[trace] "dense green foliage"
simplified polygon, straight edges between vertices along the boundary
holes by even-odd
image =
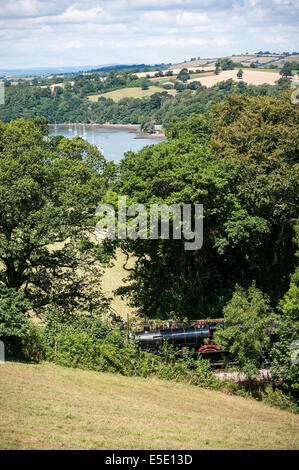
[[[237,286],[231,300],[225,307],[223,311],[226,327],[225,329],[218,328],[214,336],[215,342],[223,349],[229,351],[231,355],[238,363],[244,373],[250,379],[257,374],[262,363],[263,351],[269,349],[271,336],[274,332],[274,322],[276,318],[272,310],[269,305],[269,300],[265,298],[262,292],[253,284],[247,292],[239,286]]]
[[[296,62],[292,62],[286,61],[280,71],[280,73],[281,75],[286,77],[294,75],[293,74],[293,70],[298,72],[299,68],[299,64]]]
[[[102,97],[96,102],[89,101],[87,95],[127,86],[148,87],[148,80],[139,80],[132,74],[111,72],[103,82],[97,74],[76,79],[74,85],[53,89],[22,85],[6,87],[6,105],[0,109],[0,116],[6,122],[19,115],[29,118],[0,124],[0,339],[4,340],[9,354],[22,356],[30,360],[48,359],[62,365],[141,376],[151,375],[213,387],[218,385],[207,361],[191,359],[185,352],[182,358],[175,360],[173,349],[165,346],[161,356],[153,356],[139,351],[102,318],[109,304],[101,290],[101,263],[108,263],[113,251],[118,245],[128,257],[134,257],[137,263],[129,271],[126,285],[118,289],[144,317],[159,319],[187,319],[225,316],[229,327],[216,333],[216,341],[231,352],[248,378],[252,378],[261,364],[270,366],[274,391],[279,399],[298,398],[298,365],[291,361],[292,341],[298,339],[299,293],[299,274],[295,248],[298,243],[298,170],[299,108],[291,104],[289,93],[279,95],[290,83],[283,77],[276,86],[254,87],[228,80],[208,89],[200,85],[184,84],[184,73],[175,85],[179,93],[173,97],[164,92],[142,99],[123,99],[117,104]],[[203,245],[199,250],[185,250],[185,240],[107,240],[101,244],[93,242],[95,208],[101,201],[117,205],[118,196],[127,196],[127,203],[158,204],[204,204]],[[128,152],[118,167],[106,161],[96,148],[78,137],[70,140],[60,136],[49,138],[46,120],[41,115],[58,122],[79,121],[141,123],[144,130],[151,131],[155,122],[167,125],[167,142],[143,148],[139,153]],[[41,317],[42,326],[34,326],[27,318],[33,312]],[[269,342],[275,326],[279,343]],[[220,63],[219,67],[231,67],[230,63]]]
[[[286,316],[294,320],[298,320],[299,314],[299,266],[297,260],[297,265],[295,271],[290,278],[290,285],[288,290],[284,297],[279,304],[279,310]],[[296,256],[299,259],[299,220],[297,220],[295,227],[295,242],[297,247]]]
[[[299,344],[298,340],[299,336],[299,322],[294,322],[288,318],[281,318],[276,325],[275,335],[278,341],[276,341],[270,350],[268,364],[272,378],[272,380],[283,392],[297,400],[299,399],[299,369],[298,365],[299,357]]]
[[[105,338],[100,339],[96,336],[91,334],[90,330],[81,329],[77,329],[72,325],[62,330],[56,337],[56,350],[51,350],[47,349],[47,353],[46,357],[58,364],[66,366],[82,368],[106,372],[114,372],[129,376],[132,375],[146,377],[153,375],[164,379],[182,381],[202,386],[217,386],[218,382],[212,373],[209,362],[200,358],[196,361],[190,357],[186,351],[181,359],[176,359],[173,350],[166,344],[160,357],[144,352],[138,351],[134,345],[125,344],[123,336],[115,331],[108,333]]]
[[[155,120],[157,124],[168,124],[174,116],[180,117],[189,115],[193,113],[203,113],[209,110],[212,104],[222,102],[228,94],[233,93],[239,94],[280,96],[281,91],[289,87],[289,82],[288,78],[282,78],[275,87],[266,84],[259,86],[247,85],[243,82],[235,83],[231,80],[220,83],[210,88],[201,87],[199,82],[185,83],[181,81],[175,81],[175,87],[181,92],[176,96],[172,96],[165,91],[142,99],[124,98],[117,103],[109,98],[101,97],[94,103],[86,97],[93,94],[102,93],[125,87],[148,86],[154,84],[147,79],[138,79],[135,74],[110,72],[104,82],[97,73],[76,78],[73,86],[67,83],[64,88],[56,86],[52,92],[49,87],[41,88],[41,86],[21,84],[14,86],[7,83],[5,89],[5,105],[0,107],[0,120],[7,122],[21,116],[26,119],[32,119],[44,115],[51,123],[76,122],[93,122],[102,124],[106,122],[115,123],[135,123],[139,124],[144,120]]]
[[[232,59],[226,58],[222,58],[216,62],[216,66],[221,67],[222,70],[233,70],[235,66],[235,64]]]
[[[32,361],[48,360],[64,366],[107,372],[119,373],[123,375],[148,377],[153,375],[164,379],[188,382],[195,385],[210,387],[218,387],[218,381],[212,373],[209,362],[202,359],[194,360],[185,350],[181,359],[176,359],[171,345],[165,344],[159,356],[150,354],[140,351],[123,330],[123,324],[116,319],[111,324],[98,315],[93,316],[77,314],[70,317],[62,316],[57,309],[48,308],[43,317],[43,323],[37,327],[23,318],[21,294],[1,290],[0,294],[1,303],[0,318],[0,338],[4,340],[7,352],[11,354],[8,341],[12,336],[19,339],[18,357],[24,359]],[[8,306],[12,311],[15,321],[10,316],[10,321],[4,320],[2,313]],[[7,330],[3,330],[7,324]]]
[[[177,78],[177,80],[179,80],[183,82],[187,82],[188,79],[190,79],[190,76],[187,69],[185,68],[184,68],[178,73]]]
[[[270,295],[275,306],[289,285],[289,275],[294,271],[296,264],[294,238],[294,222],[298,216],[298,149],[299,135],[298,126],[299,112],[298,107],[291,105],[288,94],[281,99],[264,98],[232,97],[215,108],[215,129],[212,140],[213,156],[218,162],[228,158],[235,165],[238,175],[233,187],[238,199],[239,208],[235,208],[232,222],[225,224],[225,233],[217,241],[218,251],[228,258],[237,254],[243,272],[241,277],[246,277],[246,271],[251,273],[251,279],[257,281],[257,286]]]
[[[132,240],[118,241],[124,252],[136,256],[138,261],[129,274],[130,284],[117,290],[120,294],[129,296],[132,303],[144,316],[152,318],[196,318],[221,316],[224,305],[230,300],[235,283],[248,288],[255,279],[258,287],[269,296],[274,308],[289,287],[289,276],[295,270],[294,221],[298,216],[298,109],[290,103],[289,95],[281,99],[243,96],[230,96],[224,103],[215,106],[213,119],[194,115],[189,118],[172,122],[167,133],[168,141],[143,149],[136,154],[129,151],[119,165],[119,179],[114,187],[115,193],[107,193],[106,202],[115,203],[117,194],[127,195],[128,203],[139,202],[148,206],[153,203],[178,204],[204,204],[203,245],[200,250],[188,251],[184,250],[184,240]]]
[[[78,309],[89,312],[104,308],[107,303],[103,297],[98,280],[101,276],[100,261],[107,260],[100,247],[91,241],[90,234],[93,229],[92,220],[95,208],[106,190],[110,172],[110,166],[96,148],[80,138],[75,138],[71,141],[63,138],[47,139],[47,126],[44,120],[28,121],[21,119],[0,125],[0,284],[21,292],[30,300],[33,309],[38,313],[49,304],[55,305],[67,314],[71,313]]]
[[[5,352],[8,357],[12,355],[17,356],[22,355],[22,342],[27,336],[30,326],[30,324],[26,314],[30,307],[29,303],[22,293],[18,292],[14,289],[8,288],[4,285],[0,285],[0,339],[4,342],[6,351]]]

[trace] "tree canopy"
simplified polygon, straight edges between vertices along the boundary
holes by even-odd
[[[0,124],[0,282],[10,289],[22,292],[31,303],[32,307],[37,313],[50,304],[58,306],[64,311],[71,313],[79,308],[91,312],[107,305],[102,296],[99,280],[101,273],[100,260],[104,259],[102,249],[92,241],[91,234],[94,211],[107,188],[111,165],[107,164],[104,158],[96,148],[78,137],[71,140],[60,137],[47,138],[47,124],[44,119],[28,120],[19,119],[8,124]]]

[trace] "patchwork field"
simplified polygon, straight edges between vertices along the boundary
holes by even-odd
[[[152,379],[145,379],[64,368],[47,363],[36,365],[8,362],[0,366],[0,411],[1,415],[0,432],[0,449],[182,449],[299,449],[299,417],[288,412],[275,409],[253,400],[227,395],[221,392],[211,391],[183,384]]]
[[[284,56],[277,54],[270,54],[259,56],[256,54],[242,54],[240,55],[230,56],[226,58],[230,58],[233,62],[243,63],[248,66],[252,62],[256,62],[256,61],[260,64],[278,60]],[[173,65],[169,68],[171,69],[187,67],[187,68],[200,67],[211,64],[215,67],[215,62],[220,58],[206,58],[208,59],[203,59],[192,61],[188,61]],[[290,56],[290,58],[286,58],[286,60],[289,60],[297,56]]]
[[[260,85],[266,83],[270,85],[274,85],[275,83],[282,76],[277,72],[270,72],[255,70],[251,70],[243,69],[243,76],[241,80],[237,78],[238,70],[229,70],[220,72],[219,75],[208,76],[204,76],[189,80],[189,82],[194,81],[200,81],[203,86],[211,87],[219,82],[231,79],[235,81],[243,81],[249,84],[256,85]]]
[[[279,60],[274,63],[280,67],[281,67],[287,62],[294,62],[298,63],[299,61],[299,54],[295,54],[290,56],[289,56]]]
[[[162,88],[155,86],[150,86],[147,90],[143,90],[139,87],[125,88],[101,94],[92,95],[88,96],[89,100],[93,101],[97,101],[99,97],[111,98],[113,101],[117,102],[124,98],[129,98],[127,97],[136,98],[142,98],[146,96],[150,96],[155,93],[160,92],[167,91],[171,93],[174,90],[166,90]]]

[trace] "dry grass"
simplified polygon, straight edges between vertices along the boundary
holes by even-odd
[[[220,72],[219,75],[207,76],[203,76],[193,80],[200,81],[202,85],[210,87],[222,81],[225,81],[229,79],[233,79],[234,81],[243,81],[248,84],[256,85],[260,85],[266,83],[270,85],[274,85],[277,80],[282,77],[278,72],[253,70],[243,69],[243,76],[241,80],[238,79],[237,76],[238,70],[237,69],[233,70],[229,70]],[[192,78],[189,82],[193,81]]]
[[[89,100],[93,101],[97,101],[99,97],[111,98],[113,101],[117,102],[124,98],[142,98],[146,96],[150,96],[155,93],[159,92],[168,91],[162,88],[155,86],[151,86],[146,90],[142,90],[141,87],[134,87],[130,88],[130,87],[117,90],[101,94],[93,95],[88,96]]]
[[[299,447],[298,432],[299,417],[252,400],[228,395],[191,386],[153,379],[145,379],[64,368],[47,363],[39,365],[29,365],[17,363],[7,363],[0,366],[1,409],[0,442],[0,449],[220,449],[295,449]]]
[[[185,67],[185,66],[183,63],[181,67],[175,66],[174,68],[170,68],[170,70],[172,70],[174,75],[176,75],[180,72],[182,68],[187,68],[189,72],[190,71],[196,72],[196,70],[198,70],[211,71],[215,69],[215,64],[209,65],[190,66]]]

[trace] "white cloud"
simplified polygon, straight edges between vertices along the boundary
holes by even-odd
[[[98,64],[116,62],[145,62],[149,63],[174,62],[196,56],[207,57],[269,49],[269,44],[272,44],[271,50],[298,50],[298,32],[299,0],[143,0],[58,0],[0,0],[0,48],[1,66],[7,68],[41,66]]]

